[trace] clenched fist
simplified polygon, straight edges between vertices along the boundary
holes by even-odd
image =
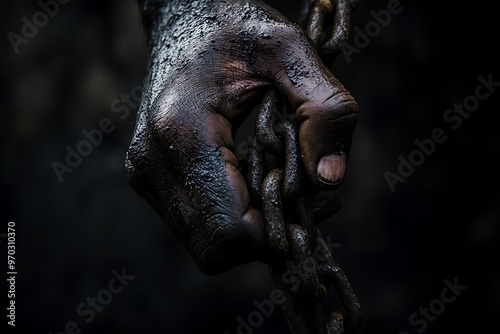
[[[259,209],[250,206],[249,194],[244,178],[238,170],[238,163],[233,151],[232,124],[236,116],[247,114],[262,101],[264,94],[272,88],[277,88],[295,111],[299,123],[299,139],[303,167],[311,183],[318,189],[333,189],[342,182],[346,170],[347,156],[358,115],[357,105],[352,96],[322,63],[311,41],[300,27],[290,22],[278,12],[260,1],[244,0],[238,1],[208,0],[190,1],[175,0],[171,1],[149,1],[144,5],[145,21],[150,40],[150,68],[133,138],[128,153],[126,163],[132,185],[157,210],[164,220],[183,241],[203,272],[218,273],[229,269],[236,265],[256,260],[267,262],[272,258],[266,238],[263,215]]]

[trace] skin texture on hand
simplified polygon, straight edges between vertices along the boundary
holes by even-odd
[[[358,114],[357,105],[352,96],[322,63],[310,41],[300,27],[287,21],[280,13],[258,1],[233,1],[211,0],[187,1],[175,0],[170,2],[159,1],[148,11],[149,21],[145,23],[149,33],[151,51],[149,76],[146,80],[135,131],[127,156],[126,165],[132,185],[157,211],[184,243],[203,272],[212,274],[226,271],[236,265],[256,260],[267,262],[273,259],[265,235],[261,210],[250,207],[249,193],[233,152],[232,124],[236,116],[247,114],[262,101],[263,94],[275,86],[293,107],[300,122],[299,140],[304,168],[311,183],[319,189],[333,189],[341,183],[346,169],[347,157]]]

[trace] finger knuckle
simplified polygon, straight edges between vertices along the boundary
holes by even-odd
[[[203,233],[197,235],[190,240],[190,248],[194,259],[200,269],[204,272],[210,274],[226,271],[236,264],[231,255],[236,242],[236,236],[240,235],[241,223],[241,217],[237,217],[233,215],[224,213],[218,213],[205,217],[200,217],[199,222],[203,227]]]

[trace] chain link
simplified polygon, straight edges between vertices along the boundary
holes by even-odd
[[[280,260],[271,266],[271,271],[275,284],[284,292],[285,300],[281,307],[292,333],[323,333],[332,334],[355,333],[360,324],[361,312],[359,303],[346,276],[335,261],[315,222],[314,215],[325,219],[324,208],[337,205],[335,198],[324,199],[315,207],[316,215],[308,207],[300,190],[300,176],[301,176],[296,125],[289,121],[278,120],[274,117],[270,118],[260,114],[268,112],[264,107],[259,114],[259,119],[273,120],[274,125],[271,130],[268,122],[265,129],[258,121],[257,136],[253,141],[248,154],[249,163],[248,182],[253,196],[261,200],[269,244],[274,256]],[[280,140],[284,152],[277,159],[284,161],[282,168],[273,168],[264,178],[265,162],[263,157],[269,146],[259,140],[270,134],[276,140]],[[347,313],[345,327],[343,314],[334,311],[327,317],[319,304],[327,295],[330,285],[334,287]],[[291,260],[303,285],[294,291],[285,285],[282,278],[287,271],[287,260]],[[315,328],[312,332],[308,330],[308,319],[312,319]],[[279,146],[274,142],[274,147]],[[273,92],[268,95],[277,94]]]
[[[270,248],[277,260],[269,268],[276,286],[283,292],[284,301],[280,306],[292,334],[307,334],[312,333],[331,334],[357,333],[361,322],[361,307],[345,274],[335,261],[316,224],[335,213],[340,206],[336,198],[329,196],[317,200],[312,208],[305,203],[307,199],[302,192],[300,153],[298,143],[298,123],[292,119],[280,117],[280,94],[272,89],[265,95],[256,119],[256,136],[250,144],[248,155],[248,171],[247,180],[251,196],[256,200],[261,201]],[[302,17],[310,17],[305,28],[318,50],[330,58],[323,61],[332,62],[334,55],[338,53],[340,44],[347,39],[351,10],[358,1],[338,0],[334,3],[330,0],[305,1]],[[345,310],[346,316],[337,311],[326,313],[320,303],[325,299],[331,286],[333,287]],[[318,44],[325,15],[334,15],[335,22],[331,37],[322,45]],[[283,276],[290,272],[287,262],[291,262],[301,282],[299,287],[289,287],[284,283]],[[272,168],[266,165],[265,154],[274,154],[279,166]]]

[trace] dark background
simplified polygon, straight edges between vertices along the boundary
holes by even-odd
[[[236,333],[237,317],[246,318],[255,308],[251,302],[268,299],[273,287],[266,265],[254,263],[214,277],[201,274],[193,261],[149,205],[128,186],[123,163],[135,121],[135,107],[124,121],[109,109],[113,101],[142,83],[147,54],[135,1],[69,1],[16,55],[6,37],[9,32],[20,33],[23,15],[30,19],[40,8],[35,1],[1,1],[2,55],[0,101],[2,113],[1,137],[2,233],[6,233],[6,222],[15,221],[17,234],[16,333],[60,333],[68,321],[76,321],[84,333]],[[498,184],[500,140],[497,129],[499,90],[455,131],[441,119],[446,110],[475,92],[479,75],[499,81],[498,24],[499,6],[492,1],[401,1],[405,9],[348,64],[341,55],[333,71],[359,102],[361,113],[352,148],[347,181],[337,192],[345,207],[321,228],[338,246],[334,256],[350,278],[364,309],[363,333],[418,333],[408,322],[408,316],[441,295],[445,279],[467,285],[467,289],[428,326],[424,333],[499,333],[498,317],[500,313],[499,224],[500,213]],[[414,140],[428,138],[435,127],[444,128],[448,138],[393,194],[384,180],[384,172],[397,170],[399,154],[407,157],[415,148]],[[116,127],[60,184],[51,166],[53,161],[64,162],[67,144],[74,148],[84,137],[81,130],[97,128],[104,117],[110,118]],[[74,312],[79,304],[108,286],[112,269],[122,270],[135,277],[89,325]],[[388,1],[363,1],[353,17],[352,25],[363,29],[372,18],[369,11],[385,9]],[[277,311],[253,333],[282,333],[286,329]],[[6,239],[1,239],[2,254],[6,253]]]

